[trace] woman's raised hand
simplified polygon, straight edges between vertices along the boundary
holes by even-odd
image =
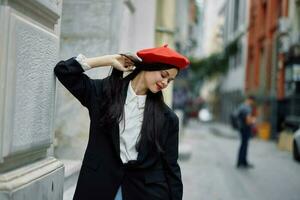
[[[111,66],[121,71],[124,71],[125,72],[134,70],[135,67],[133,61],[127,56],[122,55],[118,54],[114,54],[116,55],[112,55],[111,60],[112,58],[111,62]]]

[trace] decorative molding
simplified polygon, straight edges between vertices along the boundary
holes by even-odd
[[[61,168],[64,168],[63,163],[56,159],[52,157],[50,157],[40,161],[36,162],[32,164],[28,165],[25,166],[9,172],[0,174],[0,191],[12,191],[17,189],[27,184],[48,174],[52,172]]]
[[[12,0],[8,1],[7,5],[16,10],[22,13],[26,16],[28,16],[34,19],[40,23],[52,29],[54,29],[55,23],[56,25],[60,17],[61,3],[60,1],[56,1],[52,3],[50,3],[44,0],[25,0],[27,1],[21,0]]]
[[[21,166],[23,166],[30,163],[35,162],[38,160],[45,158],[47,155],[47,151],[50,146],[49,144],[48,146],[41,148],[33,150],[31,149],[26,152],[22,152],[21,154],[17,154],[9,156],[10,157],[3,158],[3,162],[5,163],[1,163],[0,168],[0,173],[3,173]]]

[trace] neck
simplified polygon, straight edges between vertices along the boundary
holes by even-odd
[[[143,71],[141,72],[131,81],[132,83],[132,87],[134,91],[137,95],[145,95],[148,89],[145,84],[144,78],[143,74],[145,73]]]

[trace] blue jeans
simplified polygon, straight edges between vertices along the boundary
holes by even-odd
[[[122,196],[121,185],[118,190],[114,200],[122,200]]]
[[[247,158],[248,146],[249,140],[251,136],[251,129],[249,128],[243,128],[240,132],[241,143],[238,155],[238,159],[237,166],[243,165],[247,165],[248,163]]]

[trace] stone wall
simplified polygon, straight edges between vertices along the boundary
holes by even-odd
[[[1,84],[0,94],[0,199],[62,199],[63,169],[62,163],[52,157],[53,147],[53,125],[55,102],[55,78],[53,72],[54,66],[58,59],[59,43],[60,16],[61,12],[61,1],[43,0],[32,0],[28,1],[14,0],[8,0],[4,1],[0,1],[0,50],[0,86]]]

